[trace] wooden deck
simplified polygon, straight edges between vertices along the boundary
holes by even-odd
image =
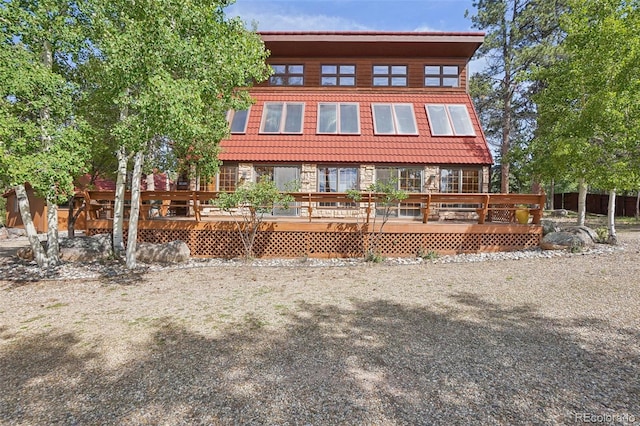
[[[376,249],[384,256],[415,256],[421,253],[435,252],[441,254],[490,252],[519,250],[538,246],[542,237],[542,228],[539,224],[545,195],[525,194],[412,194],[403,203],[405,210],[418,209],[413,218],[393,218],[385,225]],[[255,242],[254,252],[257,257],[359,257],[365,252],[372,235],[380,230],[380,218],[374,218],[376,194],[368,194],[359,205],[352,203],[345,194],[305,193],[294,193],[297,216],[266,216]],[[229,215],[215,210],[207,201],[216,197],[218,193],[191,191],[148,191],[142,193],[138,240],[159,243],[180,240],[187,242],[194,257],[217,257],[228,258],[241,257],[244,253],[242,244],[237,232],[237,225]],[[86,235],[111,232],[113,192],[91,191],[83,195],[89,208],[85,223]],[[527,224],[514,223],[514,211],[524,207],[532,213],[532,222]],[[445,217],[467,218],[465,220],[446,220]],[[332,217],[322,216],[328,212],[333,212]]]

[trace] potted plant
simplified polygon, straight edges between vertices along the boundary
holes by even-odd
[[[521,224],[528,224],[530,215],[529,211],[526,207],[521,205],[516,209],[515,213],[515,217],[518,223]]]

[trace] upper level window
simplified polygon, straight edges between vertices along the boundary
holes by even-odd
[[[373,65],[373,86],[394,86],[398,87],[407,86],[407,65]]]
[[[447,105],[435,104],[427,104],[426,108],[432,135],[435,136],[476,136],[466,105],[462,104],[451,104]]]
[[[227,119],[230,124],[230,131],[232,134],[245,133],[246,131],[249,113],[249,110],[241,110],[233,111],[235,110],[230,110],[227,115]]]
[[[261,129],[261,133],[302,133],[304,110],[304,103],[289,103],[277,102],[275,103],[265,103],[262,119]]]
[[[425,77],[425,86],[432,87],[459,87],[459,66],[441,65],[426,65],[424,69]]]
[[[302,86],[304,83],[304,65],[280,65],[272,64],[273,73],[269,78],[270,85],[279,86]]]
[[[355,79],[356,69],[355,65],[321,65],[321,86],[355,86]]]
[[[375,134],[403,134],[414,135],[418,134],[417,129],[414,112],[412,104],[372,104],[372,108]]]
[[[359,104],[355,103],[320,103],[318,106],[318,124],[317,133],[342,134],[360,134],[359,117]]]

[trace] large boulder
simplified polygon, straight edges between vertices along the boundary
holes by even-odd
[[[570,226],[566,227],[563,227],[562,231],[570,233],[576,235],[584,244],[584,246],[592,246],[599,241],[597,233],[592,229],[586,226]]]
[[[544,236],[539,246],[544,250],[550,250],[581,249],[587,246],[584,241],[577,235],[570,232],[561,231],[559,232],[553,232]]]
[[[543,230],[543,235],[545,235],[549,234],[553,232],[558,232],[561,230],[557,223],[551,220],[546,220],[546,219],[541,221],[541,223]]]
[[[174,241],[164,244],[142,243],[136,244],[136,259],[141,262],[146,263],[180,263],[188,261],[190,257],[190,250],[186,243],[182,241]]]
[[[60,241],[60,256],[61,260],[69,262],[90,262],[109,258],[112,254],[112,246],[110,234],[98,234],[98,235],[87,237],[80,236],[72,238],[62,238]]]

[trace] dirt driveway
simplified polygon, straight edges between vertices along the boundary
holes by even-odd
[[[41,281],[32,283],[0,282],[0,423],[5,424],[564,424],[595,420],[616,424],[640,424],[640,231],[631,229],[619,234],[626,250],[608,254],[467,263],[405,265],[367,264],[339,267],[299,265],[287,267],[226,266],[155,272],[108,280]]]

